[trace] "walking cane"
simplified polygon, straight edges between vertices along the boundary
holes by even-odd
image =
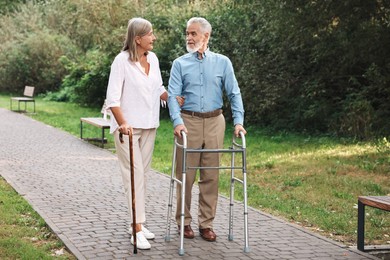
[[[132,228],[134,244],[134,248],[133,253],[137,255],[137,246],[136,225],[136,216],[135,201],[135,197],[134,176],[134,165],[133,144],[133,135],[132,130],[129,129],[128,133],[129,137],[129,144],[130,164],[130,175],[131,187],[132,205],[132,209],[133,223]],[[120,133],[119,136],[120,141],[123,145],[124,142],[122,133]]]

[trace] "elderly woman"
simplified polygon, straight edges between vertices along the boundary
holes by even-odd
[[[143,225],[146,221],[145,210],[145,194],[146,188],[145,175],[151,168],[151,164],[157,127],[159,126],[159,118],[160,100],[167,101],[167,93],[163,85],[157,56],[151,51],[156,38],[153,32],[151,23],[143,18],[132,18],[128,24],[126,38],[122,51],[116,56],[112,64],[107,91],[107,107],[112,112],[110,132],[115,136],[115,144],[130,214],[132,215],[130,172],[128,137],[129,129],[133,134],[134,168],[134,182],[136,202],[136,223],[131,223],[136,226],[137,248],[150,250],[151,246],[147,239],[154,239],[155,235]],[[121,144],[118,137],[120,133],[125,135],[125,143]],[[134,241],[133,235],[131,241],[132,245]]]

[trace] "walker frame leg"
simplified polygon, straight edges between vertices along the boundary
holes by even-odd
[[[229,230],[228,239],[229,241],[233,241],[234,237],[233,236],[233,215],[234,197],[234,168],[232,168],[231,171],[231,179],[230,192],[229,217]],[[234,167],[235,154],[233,152],[231,155],[231,166]],[[233,147],[230,148],[233,149]]]
[[[249,238],[248,229],[248,214],[247,195],[247,177],[246,172],[247,174],[246,167],[246,148],[244,148],[243,151],[243,157],[242,161],[243,167],[243,179],[244,199],[244,242],[245,244],[244,248],[244,252],[250,252],[249,245],[249,241],[248,236]]]
[[[174,142],[172,161],[172,165],[170,183],[169,195],[168,204],[167,223],[166,227],[165,240],[166,242],[170,241],[170,221],[172,216],[173,196],[174,187],[175,179],[174,181],[175,175],[175,166],[177,150],[176,144]]]
[[[185,215],[185,200],[186,180],[186,163],[187,151],[186,147],[183,147],[183,156],[182,171],[181,190],[181,210],[180,239],[180,244],[179,255],[182,256],[184,255],[184,235]]]

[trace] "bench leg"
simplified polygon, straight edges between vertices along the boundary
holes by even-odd
[[[84,122],[80,121],[80,139],[83,139],[83,123]]]
[[[102,144],[102,148],[104,148],[104,137],[105,139],[104,133],[105,135],[104,131],[105,131],[104,127],[102,127],[102,138],[101,142]]]
[[[365,206],[362,202],[358,201],[358,220],[357,239],[357,246],[358,250],[363,251],[364,251],[364,241],[365,223]]]

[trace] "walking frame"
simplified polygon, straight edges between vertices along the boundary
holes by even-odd
[[[246,142],[244,133],[240,131],[241,144],[237,142],[235,135],[233,137],[232,146],[227,149],[189,149],[187,146],[187,135],[182,131],[183,144],[179,144],[176,136],[174,139],[174,144],[172,162],[168,208],[166,231],[165,240],[166,242],[170,241],[170,222],[172,214],[172,207],[174,184],[175,182],[182,187],[181,192],[181,198],[180,233],[180,242],[179,255],[184,256],[184,225],[185,191],[186,173],[187,169],[231,169],[230,201],[229,222],[229,229],[228,240],[233,242],[233,216],[234,194],[234,185],[236,181],[243,185],[244,205],[244,252],[246,253],[250,251],[248,237],[248,217],[247,194],[246,162]],[[231,153],[231,166],[202,167],[192,167],[186,165],[187,155],[189,153]],[[175,166],[177,151],[177,147],[182,148],[183,159],[182,174],[182,180],[177,179],[175,173],[176,168]],[[242,166],[235,166],[235,154],[241,154],[242,158]],[[242,170],[242,179],[235,177],[235,169]]]

